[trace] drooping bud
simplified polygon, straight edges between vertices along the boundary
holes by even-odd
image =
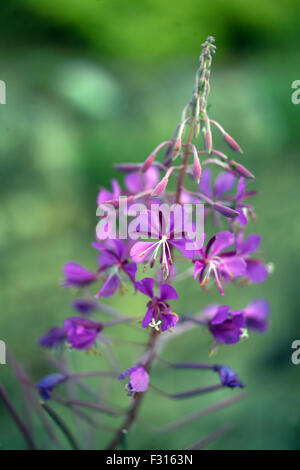
[[[228,218],[234,218],[240,215],[239,212],[228,207],[219,203],[215,203],[214,202],[213,207],[216,211],[220,213],[224,216]]]
[[[229,163],[230,166],[236,175],[241,176],[246,178],[250,178],[252,179],[256,177],[245,167],[239,163],[235,162],[234,160],[230,160]]]
[[[182,144],[180,136],[176,141],[174,146],[173,155],[173,159],[175,159],[178,155],[180,152]]]
[[[193,174],[196,182],[199,184],[201,176],[201,172],[202,172],[201,166],[197,150],[195,146],[196,145],[192,145],[193,155],[194,155],[193,168]]]
[[[148,156],[143,165],[141,168],[141,173],[145,173],[151,166],[156,157],[156,153],[154,152]]]
[[[131,172],[136,171],[140,169],[140,164],[115,164],[114,167],[117,170],[123,172]]]
[[[163,193],[165,190],[168,183],[168,179],[169,179],[167,175],[162,178],[162,179],[157,185],[154,189],[152,193],[151,192],[151,196],[157,196]]]
[[[144,173],[150,168],[154,161],[156,157],[158,152],[165,146],[170,144],[170,141],[165,141],[167,142],[163,142],[157,146],[153,152],[148,156],[141,168],[141,172]]]
[[[212,150],[212,135],[210,127],[210,123],[208,118],[206,114],[205,116],[205,126],[202,131],[204,140],[205,148],[205,149],[209,155],[210,154]]]
[[[234,150],[240,153],[244,153],[239,145],[228,133],[224,132],[223,135],[224,138],[228,145]]]

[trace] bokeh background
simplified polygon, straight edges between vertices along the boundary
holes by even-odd
[[[247,385],[248,397],[239,403],[166,435],[155,435],[137,425],[128,438],[128,448],[184,449],[223,424],[232,426],[231,431],[209,446],[215,449],[300,449],[300,367],[291,364],[291,342],[300,338],[299,241],[299,123],[300,107],[291,103],[291,83],[300,78],[299,35],[300,4],[296,1],[217,0],[213,2],[169,0],[26,0],[11,0],[0,7],[0,78],[7,84],[7,104],[0,107],[1,210],[0,214],[1,288],[0,337],[5,340],[17,360],[34,380],[54,370],[36,344],[37,337],[53,324],[60,324],[72,312],[70,306],[74,293],[60,287],[63,264],[70,259],[95,269],[95,254],[89,243],[93,240],[97,190],[114,176],[113,162],[142,161],[158,143],[169,137],[178,121],[180,110],[189,99],[201,43],[209,34],[216,37],[217,50],[213,66],[210,114],[238,139],[245,153],[243,157],[246,166],[256,174],[259,194],[256,198],[257,223],[248,229],[264,235],[262,247],[266,260],[274,263],[275,271],[265,283],[247,288],[228,288],[225,302],[239,309],[258,296],[270,300],[272,312],[269,332],[261,336],[251,335],[249,340],[235,346],[221,348],[216,360],[234,368]],[[191,398],[178,404],[151,393],[144,404],[142,415],[147,423],[165,424],[231,395],[227,389],[212,396]],[[164,356],[171,360],[208,361],[209,337],[196,329],[168,345]],[[25,405],[21,388],[9,366],[0,366],[0,377],[17,409],[25,416],[40,448],[51,447],[39,421]],[[202,372],[167,372],[159,365],[152,382],[170,392],[212,383],[215,378]],[[219,299],[215,289],[208,295],[202,294],[196,284],[188,281],[182,284],[177,313],[194,312]],[[24,441],[0,402],[0,449],[23,449]],[[144,299],[130,294],[124,297],[116,296],[109,303],[129,314],[144,313]],[[67,357],[78,371],[105,367],[105,356],[93,357],[74,352]],[[129,366],[140,351],[135,347],[116,343],[111,352],[124,368]],[[121,406],[129,402],[121,387],[93,379],[91,386],[108,391]],[[116,337],[143,341],[144,335],[124,327],[113,331]],[[109,430],[101,430],[93,436],[95,448],[103,448],[110,436]],[[84,432],[84,425],[77,422],[66,411],[56,406],[73,428]]]

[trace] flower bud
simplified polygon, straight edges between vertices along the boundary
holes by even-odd
[[[242,165],[238,163],[233,160],[230,160],[229,163],[231,168],[234,172],[236,175],[241,176],[247,178],[255,178],[255,176],[246,168]]]
[[[196,182],[199,184],[201,176],[201,171],[202,173],[200,161],[199,159],[197,150],[195,146],[193,145],[192,144],[193,156],[194,154],[193,170],[193,174]]]
[[[154,189],[152,193],[151,192],[151,196],[157,196],[164,192],[168,183],[168,176],[165,176],[157,185]]]
[[[145,173],[151,166],[156,157],[156,153],[155,151],[149,155],[145,161],[142,167],[141,168],[141,173]]]
[[[176,140],[173,152],[173,159],[175,159],[178,155],[180,153],[182,142],[181,143],[181,139],[180,137]]]
[[[227,133],[225,132],[223,135],[225,140],[230,147],[234,150],[238,152],[243,153],[242,149],[241,148],[237,142]]]
[[[140,164],[115,164],[114,167],[117,170],[123,172],[131,172],[136,171],[140,169]]]
[[[224,216],[228,218],[234,218],[238,216],[239,216],[239,212],[228,207],[219,203],[215,203],[214,202],[213,207],[216,211],[220,213]]]

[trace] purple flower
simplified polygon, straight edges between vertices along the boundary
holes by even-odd
[[[72,302],[72,307],[77,310],[83,314],[88,314],[97,309],[98,307],[98,303],[91,299],[78,299]]]
[[[139,172],[141,171],[136,171],[128,173],[125,178],[125,184],[127,188],[131,194],[136,194],[154,188],[158,184],[160,176],[157,168],[152,166],[144,173]]]
[[[248,221],[248,217],[251,216],[255,220],[256,217],[254,211],[253,206],[249,204],[244,202],[247,199],[256,195],[258,191],[251,190],[253,191],[246,191],[247,186],[246,186],[244,177],[241,177],[238,184],[237,191],[236,195],[234,196],[235,202],[235,210],[239,212],[240,215],[234,219],[233,223],[238,223],[243,226],[247,225]]]
[[[262,259],[258,258],[251,258],[250,254],[257,250],[261,242],[261,238],[258,234],[253,234],[249,235],[245,241],[243,241],[243,232],[239,231],[236,241],[237,253],[240,257],[242,257],[246,264],[246,269],[244,274],[246,278],[250,281],[254,283],[260,283],[264,282],[268,275],[268,271]]]
[[[60,384],[67,380],[67,376],[65,376],[59,373],[55,373],[48,375],[43,378],[37,383],[37,387],[41,396],[44,400],[48,400],[51,398],[51,394],[54,388]]]
[[[219,373],[220,379],[223,386],[226,386],[231,388],[240,387],[240,388],[244,387],[243,383],[242,382],[239,378],[237,374],[230,368],[228,366],[222,365],[216,365],[215,367],[214,365],[214,370]]]
[[[74,262],[69,262],[65,264],[63,271],[65,278],[63,285],[65,287],[83,287],[88,285],[94,282],[97,278],[97,274],[90,271],[78,264]]]
[[[181,217],[183,224],[176,224],[176,213],[171,213],[170,219],[166,220],[162,211],[158,210],[158,214],[154,211],[145,211],[140,216],[143,220],[146,226],[136,232],[137,236],[142,236],[155,239],[152,241],[137,241],[130,250],[130,254],[133,260],[138,263],[148,260],[147,264],[153,267],[158,257],[160,258],[160,263],[162,268],[164,280],[168,279],[170,267],[173,263],[171,252],[171,246],[176,248],[186,257],[191,259],[194,255],[193,242],[187,238],[184,225],[184,217]]]
[[[133,283],[135,282],[135,278],[137,267],[135,263],[130,263],[127,256],[127,247],[125,243],[119,240],[109,240],[105,244],[97,242],[92,243],[92,246],[101,252],[98,260],[100,267],[97,272],[105,274],[105,280],[100,290],[95,297],[109,297],[115,293],[120,286],[121,292],[126,289],[123,274]]]
[[[174,287],[168,284],[164,284],[160,285],[160,296],[154,296],[153,286],[155,281],[151,278],[145,278],[140,281],[135,283],[136,289],[151,299],[147,304],[147,311],[142,322],[142,327],[145,328],[149,325],[158,331],[160,330],[163,332],[175,326],[179,319],[178,315],[174,313],[166,300],[177,299],[178,295]]]
[[[200,258],[193,261],[195,265],[194,278],[195,280],[199,275],[199,283],[203,289],[213,275],[222,296],[224,292],[221,282],[223,278],[227,280],[243,275],[246,268],[246,263],[241,255],[237,256],[235,251],[228,251],[224,252],[224,250],[234,244],[234,234],[228,231],[215,234],[208,242],[205,250],[202,246],[198,253]]]
[[[65,320],[64,325],[64,330],[66,334],[68,343],[72,346],[70,347],[81,350],[84,349],[89,349],[94,343],[99,333],[103,329],[103,325],[85,318],[76,317],[72,317]]]
[[[66,336],[65,332],[63,328],[55,327],[51,329],[45,334],[39,338],[39,342],[40,346],[44,347],[53,348],[59,345],[65,340]]]
[[[114,179],[110,181],[112,186],[112,191],[109,191],[105,189],[101,189],[98,195],[97,202],[98,206],[105,202],[118,199],[121,194],[121,190],[118,182]]]
[[[257,299],[252,302],[244,309],[244,313],[247,327],[257,332],[263,332],[267,330],[268,326],[268,319],[270,307],[268,302],[264,299]]]
[[[126,389],[131,396],[135,393],[147,391],[149,384],[149,376],[146,370],[140,365],[138,364],[128,369],[118,377],[118,380],[122,380],[128,376],[129,378],[129,382]]]
[[[233,188],[236,179],[235,176],[228,172],[223,172],[219,174],[212,186],[211,181],[211,171],[204,168],[199,186],[200,191],[199,196],[200,198],[205,201],[214,208],[214,222],[217,226],[219,223],[219,213],[227,217],[231,218],[235,217],[239,214],[230,207],[227,206],[232,205],[230,198],[225,194]],[[206,210],[206,215],[208,214],[209,210]]]
[[[230,306],[219,306],[215,314],[208,323],[209,328],[218,343],[227,344],[233,344],[239,342],[241,336],[246,326],[245,318],[242,311],[236,311],[230,312]]]

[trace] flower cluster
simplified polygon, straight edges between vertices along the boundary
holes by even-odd
[[[150,332],[146,351],[136,365],[132,365],[119,376],[120,380],[127,378],[126,390],[130,396],[137,397],[149,388],[152,365],[157,358],[157,346],[168,331],[193,324],[207,329],[216,345],[237,343],[248,336],[248,330],[263,332],[268,328],[269,305],[265,299],[256,299],[244,308],[234,310],[222,303],[209,306],[199,315],[187,317],[184,311],[179,315],[172,310],[179,296],[172,284],[188,277],[195,285],[195,296],[202,297],[203,292],[213,288],[222,300],[229,285],[245,286],[251,283],[261,283],[267,278],[269,270],[259,250],[261,239],[259,235],[248,232],[251,221],[255,221],[254,207],[248,202],[257,194],[251,187],[255,177],[245,166],[214,146],[213,130],[220,132],[229,151],[241,156],[241,147],[217,121],[211,119],[208,114],[209,83],[212,58],[215,51],[214,39],[210,36],[203,46],[192,97],[183,110],[180,121],[171,139],[159,144],[142,163],[115,165],[125,177],[123,186],[115,180],[111,181],[111,189],[100,189],[97,200],[101,226],[92,245],[98,252],[97,269],[90,270],[74,262],[68,262],[64,267],[63,287],[77,288],[82,295],[72,305],[77,315],[66,319],[61,327],[54,327],[40,338],[40,346],[54,348],[67,342],[70,348],[81,350],[95,347],[108,328],[123,321],[136,321],[137,317],[125,318],[119,315],[111,322],[93,320],[88,316],[109,313],[107,305],[102,303],[102,298],[107,298],[131,288],[133,294],[141,293],[145,298],[145,310],[137,314],[140,327]],[[211,217],[213,230],[202,230],[200,237],[190,237],[195,222],[178,217],[186,204],[204,206],[205,227],[209,226]],[[181,367],[209,368],[219,374],[221,383],[208,388],[212,390],[221,387],[243,387],[242,382],[233,370],[223,365],[185,365]],[[55,374],[42,379],[37,385],[43,397],[48,400],[54,387],[67,379],[62,375]],[[124,202],[129,215],[136,216],[121,238],[118,234],[115,225],[117,217],[124,217]],[[127,429],[132,425],[131,417],[136,415],[135,403],[130,408],[126,423]],[[203,388],[171,396],[179,398],[204,392]],[[179,212],[172,209],[167,220],[165,205],[179,208]],[[121,439],[118,434],[112,445],[117,446]],[[182,292],[180,306],[186,301]],[[141,207],[138,217],[135,205]],[[181,272],[183,262],[187,267]]]

